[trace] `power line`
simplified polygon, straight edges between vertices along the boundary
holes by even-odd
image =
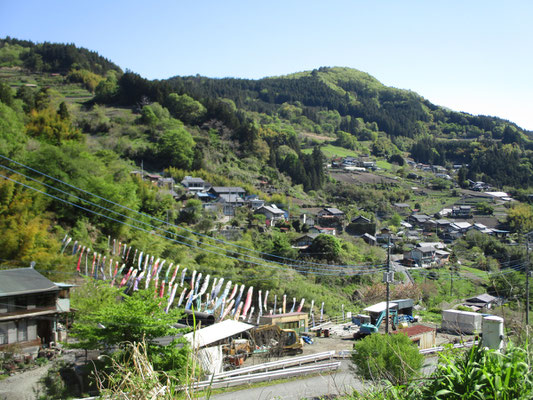
[[[149,215],[130,208],[75,186],[68,183],[60,179],[51,176],[0,154],[0,158],[2,158],[39,174],[55,181],[63,184],[80,191],[127,210],[173,227],[184,230],[195,235],[202,237],[231,246],[245,250],[272,257],[293,262],[299,262],[299,260],[292,259],[277,255],[267,253],[254,249],[249,248],[219,239],[211,237],[178,225],[172,224],[168,222]],[[308,265],[329,266],[328,264],[309,262],[304,262]],[[1,166],[25,177],[25,175],[19,172],[12,170],[7,167],[0,165]],[[62,192],[75,197],[78,197],[70,193]],[[111,212],[121,215],[117,212],[111,210]],[[95,205],[98,207],[105,208],[104,206]],[[91,202],[90,201],[83,199],[83,201]],[[55,189],[60,191],[60,189]]]
[[[191,239],[173,232],[165,230],[143,221],[136,219],[99,205],[90,201],[69,193],[50,185],[43,183],[5,166],[0,165],[0,167],[7,169],[24,177],[31,180],[67,195],[75,197],[79,200],[87,202],[92,205],[118,215],[122,217],[127,218],[139,223],[144,224],[152,228],[157,229],[168,234],[176,236],[187,240],[191,240],[197,243],[201,243],[224,251],[232,251],[209,243],[201,242],[195,239]],[[331,268],[323,269],[312,267],[307,267],[307,264],[315,264],[302,261],[298,263],[301,265],[286,264],[275,261],[269,260],[270,262],[281,265],[289,265],[295,268],[308,268],[314,271],[321,270],[331,271]],[[330,267],[341,268],[352,268],[352,270],[359,270],[364,271],[374,266],[336,266],[330,265]],[[247,254],[236,252],[236,254],[253,259],[264,261],[264,259],[252,256]],[[263,253],[270,256],[274,256],[267,253]],[[328,264],[319,264],[323,266]],[[342,271],[340,268],[338,271]]]
[[[378,265],[378,269],[370,270],[369,269],[356,271],[353,273],[347,272],[343,270],[336,270],[332,269],[327,271],[337,271],[341,273],[324,273],[316,272],[320,269],[310,269],[312,268],[301,270],[298,265],[292,268],[277,267],[275,266],[242,259],[225,254],[206,249],[171,238],[119,220],[92,210],[50,194],[38,189],[15,180],[11,178],[0,174],[0,177],[18,184],[22,186],[35,191],[64,203],[69,204],[80,209],[124,225],[174,242],[185,246],[214,254],[245,263],[271,268],[288,271],[293,270],[304,274],[308,273],[316,275],[337,276],[351,276],[377,273],[383,270],[385,270]],[[280,264],[289,266],[288,264]]]

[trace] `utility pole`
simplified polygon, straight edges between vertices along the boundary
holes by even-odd
[[[390,257],[390,231],[389,234],[388,238],[387,255],[387,262],[386,283],[386,334],[389,334],[389,320],[390,316],[389,313],[390,291]]]
[[[526,318],[526,328],[529,324],[529,306],[530,308],[529,299],[529,277],[530,273],[529,268],[530,264],[529,247],[529,232],[526,236],[526,243],[527,249],[526,247],[527,254],[526,271],[525,269],[526,275],[526,306],[525,310]]]
[[[450,271],[450,277],[451,281],[450,288],[450,296],[454,295],[453,294],[453,277],[454,271],[452,266],[452,269]]]

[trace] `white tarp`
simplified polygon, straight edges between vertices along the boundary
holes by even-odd
[[[217,374],[223,372],[223,357],[222,346],[215,346],[199,349],[197,355],[198,358],[203,371],[210,374]]]
[[[364,311],[368,312],[369,313],[377,313],[385,311],[387,307],[386,306],[386,302],[381,302],[376,304],[375,304],[364,309]],[[389,309],[393,308],[398,306],[398,304],[393,302],[389,302]]]
[[[255,326],[238,321],[230,320],[225,320],[223,321],[202,329],[188,333],[183,337],[190,342],[193,348],[198,348],[203,347],[221,340],[252,329]]]

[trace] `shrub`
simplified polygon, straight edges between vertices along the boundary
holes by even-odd
[[[531,360],[526,348],[517,347],[509,343],[506,352],[502,353],[491,350],[487,350],[479,346],[475,346],[466,352],[453,352],[449,354],[440,354],[440,362],[429,383],[423,386],[419,398],[424,399],[523,399],[531,399],[533,394],[533,375],[531,369]]]
[[[394,384],[401,384],[407,382],[409,378],[418,372],[422,365],[424,357],[420,354],[418,349],[404,333],[391,335],[371,334],[355,344],[354,347],[355,353],[352,358],[353,363],[357,366],[358,374],[367,379],[384,379],[388,380]]]

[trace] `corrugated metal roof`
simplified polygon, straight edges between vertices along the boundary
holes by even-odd
[[[0,297],[12,296],[16,295],[27,294],[59,290],[59,287],[51,281],[32,268],[17,268],[19,269],[1,270],[0,273]]]
[[[409,337],[415,336],[428,332],[434,332],[435,328],[430,327],[423,325],[415,325],[413,326],[412,326],[395,331],[391,332],[395,334],[398,333],[403,333],[407,335]]]
[[[191,344],[193,348],[200,348],[224,339],[252,329],[255,326],[238,321],[230,320],[226,320],[219,323],[188,333],[184,336]]]

